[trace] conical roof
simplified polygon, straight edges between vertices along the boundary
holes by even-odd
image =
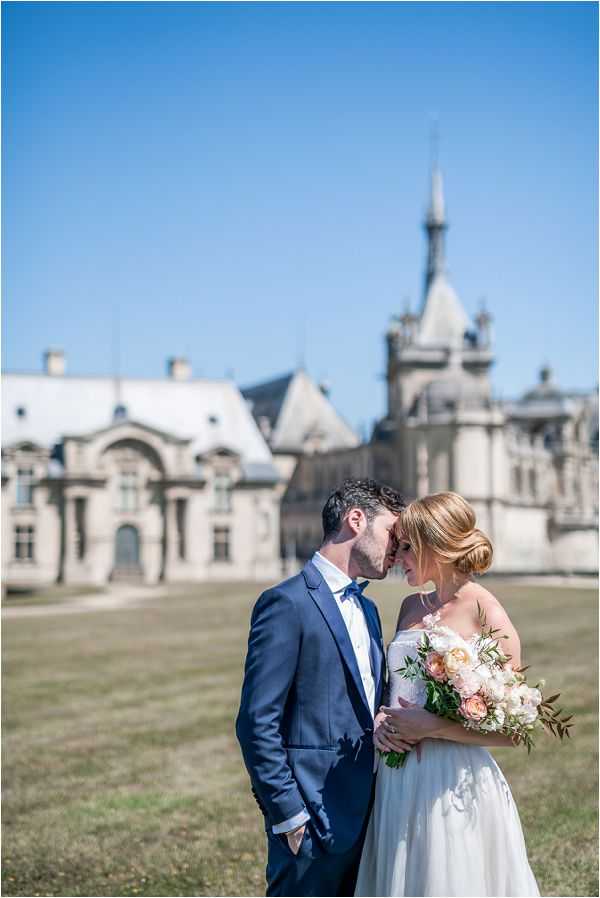
[[[433,346],[458,347],[462,346],[465,332],[470,326],[470,321],[454,289],[447,280],[443,273],[437,273],[429,287],[419,325],[418,333],[416,341],[418,345],[427,346]]]

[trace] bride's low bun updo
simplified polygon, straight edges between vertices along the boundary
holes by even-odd
[[[486,572],[491,565],[493,556],[493,550],[490,542],[486,535],[479,529],[474,529],[470,537],[472,545],[456,560],[455,565],[458,570],[467,574],[482,574]]]
[[[453,565],[461,572],[467,574],[483,574],[490,568],[493,556],[493,549],[489,539],[481,530],[475,527],[476,517],[473,509],[462,496],[453,492],[444,492],[427,496],[411,503],[401,512],[396,527],[397,534],[406,538],[413,547],[420,567],[425,553],[431,553],[440,562]]]

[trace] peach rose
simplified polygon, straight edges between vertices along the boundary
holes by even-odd
[[[447,680],[447,677],[444,664],[444,659],[442,655],[436,652],[429,652],[425,659],[425,668],[432,678],[439,682],[443,682]]]
[[[481,695],[478,693],[467,698],[463,699],[458,710],[464,717],[470,720],[479,721],[483,720],[487,716],[488,710],[487,706]]]
[[[456,647],[449,650],[444,656],[444,663],[448,676],[452,676],[457,673],[460,668],[471,663],[471,659],[469,653],[464,649],[460,647]]]

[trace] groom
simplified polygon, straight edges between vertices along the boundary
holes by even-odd
[[[384,579],[397,552],[393,525],[405,502],[397,492],[372,480],[346,480],[328,499],[322,511],[324,542],[299,574],[261,594],[253,610],[241,702],[236,729],[255,797],[264,817],[268,841],[267,896],[347,896],[353,894],[374,784],[373,717],[382,697],[385,670],[381,626],[376,605],[362,594],[365,583],[357,584],[356,577]]]

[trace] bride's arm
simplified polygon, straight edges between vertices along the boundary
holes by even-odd
[[[450,721],[442,721],[447,725],[447,729],[441,731],[437,738],[444,739],[465,744],[471,744],[486,747],[514,747],[516,743],[509,737],[503,734],[497,733],[485,733],[465,729],[461,724]]]
[[[418,741],[429,738],[436,739],[444,739],[450,741],[487,747],[508,747],[514,744],[508,736],[496,733],[487,733],[465,729],[460,723],[441,718],[418,706],[399,698],[400,708],[385,707],[382,712],[385,716],[381,721],[379,725],[385,735],[394,734],[393,738],[409,741]]]

